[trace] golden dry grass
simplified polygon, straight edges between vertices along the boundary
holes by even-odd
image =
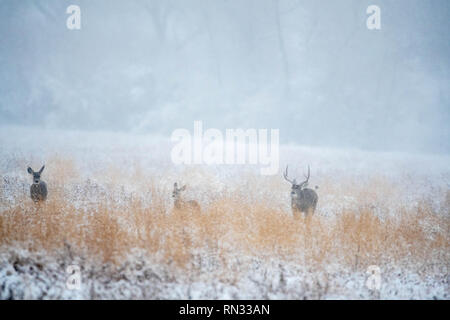
[[[365,268],[369,265],[404,261],[424,263],[438,260],[445,263],[450,256],[450,219],[448,215],[436,214],[426,201],[413,208],[399,209],[395,216],[379,217],[365,205],[339,211],[332,217],[322,216],[318,214],[307,220],[303,219],[295,220],[281,203],[274,203],[270,200],[254,202],[242,200],[253,198],[248,193],[243,194],[238,191],[214,199],[201,213],[174,210],[167,203],[167,191],[159,187],[152,177],[137,173],[137,168],[130,178],[141,187],[143,176],[147,190],[142,195],[152,200],[144,202],[140,197],[130,197],[115,201],[110,194],[79,209],[68,199],[62,186],[78,176],[73,165],[56,160],[47,173],[48,180],[54,179],[60,183],[52,185],[51,194],[46,202],[38,206],[25,196],[20,205],[10,206],[0,213],[0,246],[19,245],[25,246],[30,250],[60,250],[67,242],[76,253],[105,261],[119,262],[132,248],[140,248],[155,256],[179,266],[186,266],[200,250],[212,253],[224,260],[230,255],[246,254],[261,257],[278,256],[301,264],[320,265],[334,262],[356,268]],[[376,198],[374,194],[363,188],[352,193],[360,198]],[[379,184],[386,184],[379,179],[374,179],[372,191]],[[333,186],[325,186],[324,191],[332,192]],[[428,226],[438,226],[437,231]],[[68,167],[70,175],[66,175]]]

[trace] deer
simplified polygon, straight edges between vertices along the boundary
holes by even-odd
[[[30,187],[30,196],[32,200],[36,203],[39,203],[45,201],[47,197],[48,192],[47,190],[47,186],[45,182],[41,180],[41,175],[45,167],[45,165],[44,164],[40,170],[36,172],[30,167],[27,168],[28,173],[32,175],[33,177],[33,182],[31,186]]]
[[[291,183],[292,186],[290,195],[291,199],[291,206],[294,217],[297,218],[299,214],[304,213],[306,219],[314,214],[317,204],[318,200],[318,196],[315,190],[307,188],[310,176],[310,168],[308,164],[308,173],[309,174],[305,175],[306,180],[297,185],[296,179],[292,180],[288,179],[288,165],[284,173],[284,179]],[[314,189],[318,189],[317,185]]]
[[[175,209],[180,210],[186,210],[195,212],[199,212],[200,210],[200,205],[194,200],[189,200],[187,201],[181,198],[181,192],[186,190],[186,185],[178,189],[178,185],[176,181],[174,184],[174,188],[172,194],[172,196],[174,200],[174,205]]]

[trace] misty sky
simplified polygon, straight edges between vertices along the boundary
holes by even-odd
[[[203,120],[204,127],[227,128],[280,128],[280,141],[287,143],[385,150],[450,153],[450,45],[450,2],[446,0],[340,0],[178,0],[129,0],[125,1],[97,0],[0,0],[0,126],[6,124],[89,130],[105,130],[170,135],[175,128],[193,128],[193,120]],[[66,26],[66,9],[71,3],[81,6],[81,30],[68,30]],[[366,9],[371,3],[381,7],[381,30],[368,30],[366,26]]]

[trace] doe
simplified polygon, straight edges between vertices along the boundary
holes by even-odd
[[[186,187],[186,185],[178,189],[178,185],[175,181],[174,186],[174,188],[172,194],[172,196],[174,200],[174,207],[179,210],[185,210],[198,212],[200,211],[200,207],[196,200],[191,200],[185,201],[187,200],[182,199],[181,194],[182,191],[185,191]]]
[[[40,170],[36,172],[30,167],[29,166],[27,170],[27,172],[33,176],[33,182],[31,186],[30,187],[30,195],[32,200],[36,203],[41,202],[46,200],[48,192],[47,190],[47,186],[45,182],[41,180],[41,175],[45,167],[45,164]]]

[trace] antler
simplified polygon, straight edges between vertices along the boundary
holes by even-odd
[[[286,171],[285,169],[284,176],[285,180],[286,180],[292,184],[295,184],[295,180],[293,181],[289,180],[287,176],[288,176],[288,166],[286,166]]]
[[[305,175],[306,180],[300,184],[300,188],[307,185],[308,182],[310,177],[310,167],[308,164],[308,173],[309,174]]]

